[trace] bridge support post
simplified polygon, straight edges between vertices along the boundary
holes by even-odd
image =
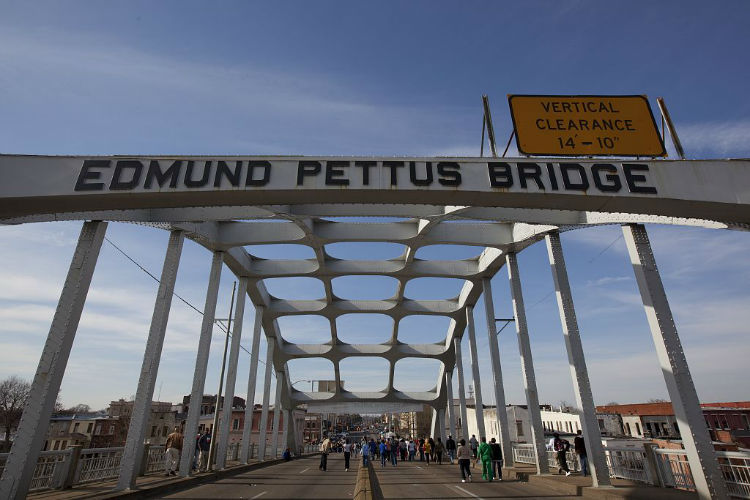
[[[438,428],[437,437],[441,437],[440,438],[443,444],[445,444],[446,438],[446,408],[439,408],[437,411],[437,418]]]
[[[17,429],[17,433],[5,465],[0,483],[0,498],[17,500],[26,499],[38,458],[44,443],[50,417],[53,411],[87,295],[107,226],[107,222],[93,221],[83,224],[68,272],[31,388],[29,397]]]
[[[249,461],[251,453],[251,437],[254,415],[254,404],[258,366],[260,337],[262,328],[262,319],[264,308],[263,306],[256,306],[251,350],[246,403],[242,440],[240,462],[246,465]]]
[[[184,434],[187,445],[182,448],[179,476],[186,477],[190,475],[192,463],[194,456],[194,448],[190,445],[197,434],[204,388],[212,334],[214,323],[220,278],[223,261],[223,252],[217,251],[213,253],[210,272],[200,336],[196,360],[188,414]]]
[[[592,483],[594,487],[611,485],[609,474],[596,416],[594,403],[574,306],[566,269],[559,233],[553,232],[545,237],[555,288],[571,373],[577,406],[580,412],[582,432],[586,445],[592,477]]]
[[[446,392],[448,404],[446,406],[446,410],[448,413],[448,426],[450,435],[455,438],[456,436],[456,429],[455,408],[453,402],[452,372],[446,372],[445,375]]]
[[[289,424],[290,410],[283,410],[282,417],[282,432],[281,447],[285,449],[288,448],[292,451],[296,450],[293,446],[289,446],[289,435],[290,437],[289,428]]]
[[[121,490],[134,488],[141,469],[141,462],[144,456],[143,451],[145,433],[150,421],[153,394],[157,377],[163,345],[184,239],[184,233],[180,231],[171,231],[162,271],[160,283],[153,311],[151,324],[145,351],[126,441],[121,461],[120,474],[116,489]]]
[[[464,370],[463,372],[462,358],[461,343],[460,339],[456,338],[454,340],[454,346],[456,361],[456,371],[458,375],[458,390],[459,400],[460,422],[460,429],[461,433],[460,438],[468,439],[468,428],[466,402],[465,391]],[[456,441],[459,442],[459,436],[457,436]]]
[[[276,372],[276,384],[272,430],[271,445],[271,458],[273,459],[278,458],[279,429],[281,412],[282,412],[281,403],[281,398],[284,376],[284,372]]]
[[[242,333],[248,281],[248,277],[240,277],[239,282],[239,287],[236,299],[235,316],[233,321],[232,338],[226,381],[226,385],[222,415],[219,425],[218,440],[218,454],[216,458],[216,466],[217,470],[225,469],[226,463],[226,458],[229,441],[230,425],[232,421],[232,413],[238,362],[239,360],[240,342]]]
[[[438,415],[436,407],[432,407],[432,415],[430,431],[430,437],[431,437],[435,438],[438,426]]]
[[[728,494],[726,487],[711,439],[706,427],[705,420],[679,337],[651,247],[646,228],[641,224],[629,224],[622,227],[625,240],[665,381],[675,414],[697,492],[700,498],[726,498]]]
[[[260,423],[259,427],[258,460],[265,461],[266,457],[266,448],[267,430],[270,393],[271,372],[273,365],[273,359],[274,339],[267,336],[267,349],[263,388],[264,388]],[[277,379],[277,384],[280,382]]]
[[[487,330],[489,345],[491,364],[494,381],[494,389],[496,405],[496,419],[499,429],[499,438],[504,460],[504,467],[513,467],[513,462],[512,447],[509,434],[507,412],[498,342],[495,323],[495,312],[490,278],[485,278],[482,280],[487,326]],[[489,443],[489,435],[487,440]]]
[[[467,322],[467,330],[469,341],[470,353],[474,391],[475,413],[477,429],[480,435],[478,439],[482,436],[486,436],[484,419],[480,378],[476,344],[474,319],[473,314],[473,306],[466,306]]]
[[[530,419],[532,438],[538,474],[545,474],[549,471],[537,389],[536,381],[526,317],[517,257],[516,253],[508,253],[506,257],[506,263],[514,312],[524,386]]]

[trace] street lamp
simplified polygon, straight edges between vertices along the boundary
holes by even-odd
[[[506,323],[496,332],[496,335],[499,335],[500,332],[508,326],[511,322],[515,322],[515,318],[494,318],[495,323],[496,322],[503,321]]]
[[[301,382],[310,382],[311,384],[311,392],[315,391],[314,390],[314,380],[308,379],[302,379],[292,382],[291,386],[293,386],[298,383]]]

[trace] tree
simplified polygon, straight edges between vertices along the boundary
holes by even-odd
[[[3,426],[5,433],[3,448],[6,449],[10,447],[10,434],[12,429],[16,427],[21,418],[25,404],[30,394],[31,384],[20,378],[14,375],[0,382],[0,424]]]
[[[91,409],[89,405],[85,404],[78,404],[69,408],[58,411],[59,414],[64,414],[68,415],[73,414],[83,414],[90,413]]]
[[[661,398],[652,398],[647,401],[649,403],[665,403],[669,402],[668,400]]]

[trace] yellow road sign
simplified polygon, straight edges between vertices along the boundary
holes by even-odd
[[[593,156],[665,156],[666,152],[646,96],[564,96],[542,95],[509,95],[508,99],[515,130],[519,153],[530,155]]]

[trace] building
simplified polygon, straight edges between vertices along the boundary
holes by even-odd
[[[172,402],[162,402],[154,401],[151,405],[151,410],[145,436],[145,441],[150,444],[155,445],[165,445],[167,437],[172,431],[177,424],[176,413],[172,408]],[[116,420],[111,446],[124,446],[132,415],[134,402],[121,399],[120,400],[111,402],[107,412],[109,417]]]
[[[113,446],[105,437],[113,436],[116,423],[116,419],[110,417],[107,413],[96,412],[83,414],[56,414],[51,417],[43,450],[64,450],[71,446],[80,446],[85,448]]]
[[[621,414],[625,435],[641,438],[672,439],[681,439],[680,430],[671,402],[654,402],[648,403],[600,406],[596,409]],[[701,404],[705,420],[713,441],[728,444],[732,444],[744,447],[750,447],[750,401],[743,402],[726,402]]]

